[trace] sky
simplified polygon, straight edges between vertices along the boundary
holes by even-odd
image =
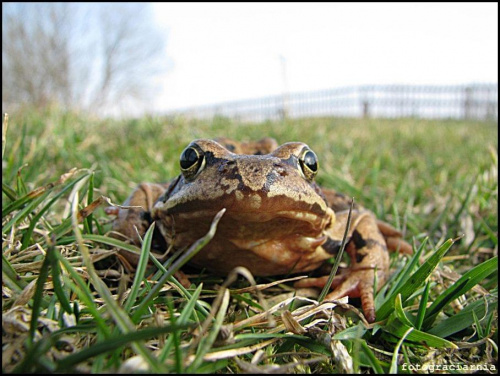
[[[165,111],[235,100],[255,98],[287,92],[299,92],[369,84],[443,84],[498,83],[498,3],[475,3],[152,3],[155,22],[166,34],[167,71],[158,79],[162,89],[154,104],[157,111]]]

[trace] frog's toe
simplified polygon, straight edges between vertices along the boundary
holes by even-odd
[[[294,287],[297,288],[305,288],[314,287],[323,288],[327,282],[329,276],[321,276],[323,277],[311,278],[306,278],[298,281],[294,283]],[[332,288],[334,288],[340,284],[345,278],[345,276],[341,275],[339,275],[335,277],[332,283]]]
[[[375,322],[374,290],[373,281],[374,278],[373,271],[365,271],[358,271],[351,274],[330,293],[326,297],[327,300],[337,300],[343,297],[348,296],[352,298],[361,298],[361,303],[364,314],[368,322]]]
[[[124,203],[123,207],[117,208],[108,208],[106,213],[117,216],[113,223],[112,229],[114,233],[122,234],[114,237],[131,239],[134,244],[141,245],[141,239],[149,227],[152,221],[150,214],[152,207],[160,195],[165,191],[168,184],[140,183]]]
[[[386,240],[387,248],[391,251],[397,251],[404,254],[411,255],[413,254],[413,247],[408,243],[402,239],[398,237],[388,237],[384,240]]]
[[[119,214],[119,209],[118,207],[108,206],[110,207],[105,207],[104,210],[105,214],[111,216],[115,216]]]
[[[413,247],[409,243],[402,239],[403,235],[401,232],[386,222],[377,219],[377,225],[379,230],[383,235],[385,239],[387,247],[390,251],[398,251],[398,252],[410,255],[413,254]]]

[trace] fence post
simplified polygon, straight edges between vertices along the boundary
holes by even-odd
[[[363,118],[369,118],[369,104],[368,100],[364,100],[362,104],[363,106]]]
[[[362,117],[367,119],[370,115],[370,105],[367,92],[368,92],[368,88],[365,86],[360,86],[358,89],[358,95],[361,105],[362,113]]]
[[[464,107],[464,119],[470,119],[471,117],[472,97],[472,88],[470,87],[465,87]]]
[[[493,95],[493,91],[491,87],[487,87],[486,108],[486,115],[485,120],[494,120],[497,118],[498,108],[498,104],[497,100],[496,102],[492,100]]]

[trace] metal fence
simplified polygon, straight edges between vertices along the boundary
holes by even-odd
[[[279,95],[207,105],[173,111],[167,115],[181,115],[191,118],[198,118],[205,119],[220,116],[240,121],[253,122],[290,118],[329,116],[344,117],[371,117],[394,118],[412,117],[421,118],[442,118],[488,120],[498,120],[498,84],[475,84],[473,85],[448,85],[444,86],[418,85],[378,85],[345,87],[332,89]]]

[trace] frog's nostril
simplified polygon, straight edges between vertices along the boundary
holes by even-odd
[[[236,162],[232,160],[228,160],[221,164],[218,168],[218,172],[222,174],[226,174],[230,172],[232,167],[233,168],[236,164]]]

